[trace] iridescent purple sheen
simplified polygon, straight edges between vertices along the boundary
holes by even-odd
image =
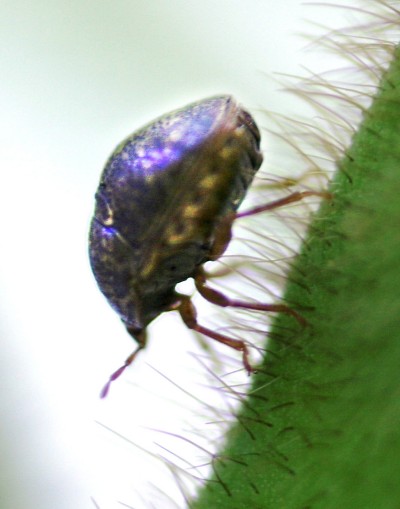
[[[138,173],[145,177],[164,170],[184,157],[187,152],[204,143],[213,127],[218,121],[218,114],[216,117],[216,111],[222,115],[225,111],[227,100],[225,96],[220,98],[216,98],[206,103],[196,104],[186,109],[178,110],[146,126],[125,140],[121,151],[112,155],[106,166],[105,173],[109,173],[109,178],[115,178],[125,186],[128,172]]]

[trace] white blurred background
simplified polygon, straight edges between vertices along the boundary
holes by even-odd
[[[335,65],[303,50],[306,42],[295,35],[314,29],[303,20],[311,19],[332,27],[343,22],[344,12],[303,5],[299,0],[225,0],[211,1],[79,0],[59,1],[3,0],[0,4],[0,133],[2,245],[0,252],[1,372],[1,443],[0,508],[80,509],[93,507],[92,496],[100,508],[122,507],[118,501],[133,507],[183,507],[182,498],[167,467],[145,451],[160,455],[164,446],[176,452],[183,441],[146,428],[154,428],[183,436],[182,428],[206,429],[207,415],[193,416],[192,399],[151,369],[152,365],[190,393],[218,405],[218,391],[191,387],[193,373],[205,370],[189,352],[198,347],[174,314],[160,318],[152,328],[149,346],[124,377],[113,385],[108,400],[99,402],[98,393],[110,373],[119,366],[135,346],[97,288],[87,260],[87,231],[94,203],[93,198],[104,162],[119,141],[141,125],[170,110],[210,95],[230,92],[253,113],[262,127],[267,123],[262,108],[291,115],[300,113],[300,101],[281,91],[272,73],[301,74],[301,64],[317,70]],[[279,158],[273,141],[264,135],[267,159]],[[172,499],[167,503],[152,485]],[[130,445],[116,434],[135,442]],[[109,431],[95,421],[115,431]]]

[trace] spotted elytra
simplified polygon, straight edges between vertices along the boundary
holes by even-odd
[[[253,303],[229,298],[209,286],[203,266],[206,262],[216,260],[224,253],[231,239],[232,222],[240,218],[276,208],[316,193],[310,191],[294,193],[280,200],[242,212],[236,212],[263,160],[260,150],[260,132],[252,117],[230,96],[220,96],[199,101],[161,117],[132,134],[117,147],[106,164],[96,195],[96,206],[90,229],[89,250],[91,266],[99,287],[138,345],[122,366],[112,374],[101,395],[105,397],[112,381],[119,377],[146,345],[146,329],[150,322],[166,311],[177,310],[187,327],[241,352],[245,369],[249,374],[253,371],[248,358],[248,348],[244,340],[234,339],[198,324],[192,299],[175,291],[175,285],[192,277],[201,296],[213,304],[260,311],[287,312],[303,323],[302,318],[292,309],[282,304]]]

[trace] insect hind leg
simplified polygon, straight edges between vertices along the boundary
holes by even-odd
[[[316,196],[325,199],[332,199],[332,194],[326,191],[299,191],[290,194],[283,198],[246,210],[248,211],[238,212],[233,215],[228,215],[225,219],[219,226],[216,232],[216,238],[212,253],[213,257],[210,259],[218,259],[224,252],[231,238],[231,228],[235,220],[240,218],[252,216],[260,213],[270,211],[302,200],[311,196]],[[273,304],[250,302],[229,298],[220,292],[207,286],[207,276],[204,269],[199,268],[194,278],[197,290],[208,301],[216,305],[223,307],[229,307],[268,312],[281,312],[292,316],[303,326],[307,325],[306,320],[297,312],[285,304]]]
[[[331,199],[332,195],[328,192],[324,191],[304,191],[300,192],[295,192],[285,197],[271,202],[266,204],[255,207],[246,211],[236,213],[235,219],[251,216],[260,213],[272,210],[288,205],[288,204],[298,202],[309,196],[315,196],[326,199]]]

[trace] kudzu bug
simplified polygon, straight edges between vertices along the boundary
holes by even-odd
[[[250,114],[240,107],[231,96],[220,96],[199,101],[161,117],[131,135],[115,149],[105,166],[96,195],[96,206],[90,229],[89,250],[91,267],[100,289],[124,323],[128,332],[139,345],[119,369],[112,374],[102,393],[102,397],[106,396],[111,382],[120,376],[146,343],[146,326],[164,311],[177,310],[188,327],[237,350],[242,352],[244,366],[248,373],[252,372],[245,341],[231,338],[198,324],[196,318],[196,311],[189,297],[176,292],[174,286],[188,278],[193,278],[197,289],[204,298],[217,305],[265,311],[283,311],[291,314],[301,322],[301,317],[285,305],[253,303],[230,299],[208,286],[203,264],[217,259],[224,253],[231,239],[231,228],[234,220],[300,200],[313,192],[294,193],[285,198],[245,212],[236,213],[263,159],[260,150],[260,132]]]

